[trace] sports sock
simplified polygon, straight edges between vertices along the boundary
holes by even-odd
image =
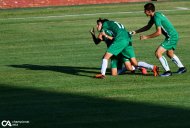
[[[106,70],[108,65],[108,60],[107,59],[103,59],[102,61],[101,74],[104,75],[106,74]]]
[[[170,69],[166,59],[163,55],[162,57],[159,58],[159,60],[163,67],[165,71],[170,71]]]
[[[142,67],[153,70],[153,68],[154,66],[145,62],[138,62],[138,66],[141,67]]]
[[[179,68],[184,67],[183,65],[179,59],[175,54],[171,59]]]

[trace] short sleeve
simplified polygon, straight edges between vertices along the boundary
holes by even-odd
[[[160,19],[158,15],[155,15],[154,17],[154,21],[156,28],[159,27],[161,27],[162,26],[161,21],[161,17]]]

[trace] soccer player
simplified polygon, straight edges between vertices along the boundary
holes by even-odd
[[[120,70],[121,72],[122,68],[122,67],[124,59],[123,60],[121,55],[117,55],[119,56],[112,56],[111,59],[111,73],[114,77],[115,76],[119,74],[121,74],[117,72],[119,71],[117,70]],[[97,45],[102,41],[103,41],[106,43],[107,47],[108,48],[112,43],[113,42],[112,37],[112,32],[108,30],[107,29],[106,34],[110,36],[112,38],[110,39],[109,39],[104,36],[103,35],[103,39],[101,40],[100,38],[96,37],[95,30],[93,29],[95,28],[91,29],[90,33],[91,33],[94,43]]]
[[[125,69],[131,70],[132,73],[134,73],[136,69],[139,69],[142,73],[144,75],[148,74],[147,73],[147,72],[146,68],[142,67],[134,68],[136,67],[132,66],[132,70],[128,64],[129,63],[127,58],[126,60],[122,54],[120,54],[116,56],[113,55],[111,58],[111,74],[114,76],[121,74],[127,70]],[[113,42],[113,34],[110,30],[106,30],[105,32],[108,36],[109,34],[109,39],[104,36],[102,36],[102,40],[100,38],[96,37],[95,30],[93,29],[95,28],[91,29],[90,33],[91,33],[93,40],[96,45],[100,43],[101,41],[104,41],[106,44],[108,49],[109,47]],[[123,63],[125,66],[125,68],[123,68]]]
[[[140,33],[149,30],[155,23],[156,28],[156,32],[153,33],[149,35],[142,35],[140,36],[140,40],[145,40],[147,39],[156,37],[162,34],[165,36],[165,39],[157,49],[155,53],[156,56],[159,60],[165,71],[161,76],[165,77],[166,76],[170,76],[172,75],[172,71],[171,73],[168,63],[166,59],[163,55],[163,54],[165,51],[167,55],[178,67],[179,68],[177,72],[179,74],[185,73],[187,70],[182,63],[178,57],[174,53],[174,51],[176,48],[177,43],[179,38],[176,30],[172,24],[164,14],[160,12],[156,12],[155,9],[155,7],[153,3],[148,3],[144,5],[144,12],[146,15],[146,16],[150,17],[150,20],[147,25],[137,30],[133,31],[132,32],[133,35],[137,33]]]
[[[103,58],[102,63],[101,70],[101,74],[98,74],[94,77],[99,78],[105,78],[106,71],[108,63],[108,60],[114,55],[116,56],[121,53],[127,60],[128,58],[128,69],[131,70],[132,70],[132,65],[142,67],[150,68],[154,72],[154,76],[157,76],[158,74],[158,67],[156,66],[151,65],[144,62],[142,63],[138,63],[135,57],[135,54],[133,48],[131,39],[131,35],[129,33],[122,24],[119,23],[115,21],[110,21],[106,19],[98,19],[97,22],[97,28],[100,33],[99,32],[98,38],[102,40],[103,40],[103,37],[105,37],[111,40],[113,40],[113,43],[108,47],[106,52]],[[108,29],[109,30],[113,33],[113,37],[108,35],[105,33]]]

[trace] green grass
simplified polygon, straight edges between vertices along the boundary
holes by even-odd
[[[0,123],[2,120],[19,121],[30,121],[30,124],[19,124],[19,127],[46,128],[58,127],[63,128],[163,128],[190,128],[190,72],[180,75],[175,74],[171,77],[165,78],[157,77],[153,77],[150,71],[148,76],[124,74],[116,77],[112,77],[108,68],[106,79],[102,80],[93,79],[93,76],[100,71],[101,58],[107,47],[103,43],[98,46],[93,44],[89,30],[96,25],[97,18],[102,17],[118,21],[125,25],[129,30],[133,30],[143,26],[147,23],[148,19],[142,12],[144,3],[130,3],[126,4],[90,5],[80,6],[19,9],[1,10],[0,17]],[[190,27],[190,10],[178,10],[174,11],[163,11],[172,22],[180,34],[180,38],[176,53],[180,58],[186,67],[190,70],[189,48],[190,44],[189,39]],[[135,35],[133,39],[137,59],[161,66],[159,62],[154,55],[154,52],[163,39],[163,36],[148,40],[142,41],[139,40],[139,35]],[[190,9],[190,1],[183,1],[161,2],[155,3],[158,10],[174,10],[178,7],[185,7]],[[177,68],[167,57],[171,70],[175,72]],[[139,13],[115,13],[118,12],[131,12],[132,10]],[[153,32],[154,28],[145,33],[146,34]],[[82,14],[94,14],[92,15],[80,15]]]

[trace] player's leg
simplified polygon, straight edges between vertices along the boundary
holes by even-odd
[[[124,58],[122,54],[119,54],[116,58],[117,62],[116,65],[117,63],[116,68],[117,66],[117,71],[118,75],[122,74],[127,70],[125,66],[123,68],[123,66],[125,63],[126,62],[122,59]],[[113,66],[114,66],[114,65],[113,64]]]
[[[133,70],[132,68],[133,72],[137,69],[141,69],[139,70],[143,73],[141,74],[147,74],[147,73],[146,69],[142,67],[138,67],[138,63],[135,57],[135,53],[133,47],[134,46],[129,46],[125,48],[122,53],[127,59],[128,57],[133,68]]]
[[[159,67],[155,65],[149,64],[145,62],[139,61],[138,64],[139,67],[144,67],[144,68],[152,70],[152,71],[154,74],[154,76],[158,76],[159,74]]]
[[[108,60],[111,58],[112,54],[107,52],[106,52],[103,58],[102,63],[101,70],[101,74],[98,74],[94,77],[97,78],[102,78],[100,79],[105,78],[106,71],[108,64]]]
[[[136,66],[134,67],[138,66],[138,63],[135,57],[131,57],[133,58],[130,58],[130,63],[131,61],[132,65]]]
[[[126,46],[127,44],[125,39],[120,39],[122,40],[115,40],[111,46],[107,49],[107,51],[104,56],[102,62],[101,70],[101,74],[98,74],[94,77],[97,78],[104,78],[106,73],[106,70],[108,65],[108,61],[112,56],[113,55],[117,56]]]
[[[153,71],[154,75],[154,76],[158,76],[159,72],[159,68],[157,66],[149,64],[145,62],[137,62],[136,58],[131,58],[131,63],[137,67],[135,68],[139,68],[139,70],[143,73],[141,74],[146,75],[147,74],[147,70],[145,69],[151,69]]]
[[[156,56],[159,60],[165,71],[161,76],[171,76],[172,74],[169,67],[168,63],[166,59],[162,54],[167,51],[166,50],[164,47],[160,46],[159,46],[156,51],[155,54]]]
[[[129,71],[134,71],[135,69],[135,68],[131,63],[129,60],[124,62],[125,68]]]
[[[117,68],[111,68],[111,72],[112,76],[117,76],[118,75],[117,71],[118,73]]]
[[[133,58],[130,58],[131,65],[132,64],[135,68],[136,71],[137,69],[141,71],[143,75],[146,75],[147,74],[147,70],[145,68],[141,67],[138,66],[138,63],[135,57],[131,57]]]
[[[184,66],[180,60],[177,55],[174,54],[174,50],[172,49],[173,50],[169,50],[167,51],[167,55],[170,59],[171,57],[171,59],[178,67],[179,68],[177,72],[179,74],[185,73],[187,70]]]
[[[116,76],[118,73],[117,64],[118,66],[118,59],[114,56],[112,56],[111,59],[111,72],[112,76]]]
[[[153,70],[154,67],[155,66],[142,61],[139,61],[138,64],[138,66],[147,68],[148,69]]]
[[[135,58],[135,52],[134,51],[133,46],[127,46],[127,48],[126,46],[122,52],[123,57],[123,61],[125,64],[126,69],[132,72],[133,74],[135,71],[135,66],[137,66],[137,62]],[[134,58],[134,59],[131,60],[131,58]]]

